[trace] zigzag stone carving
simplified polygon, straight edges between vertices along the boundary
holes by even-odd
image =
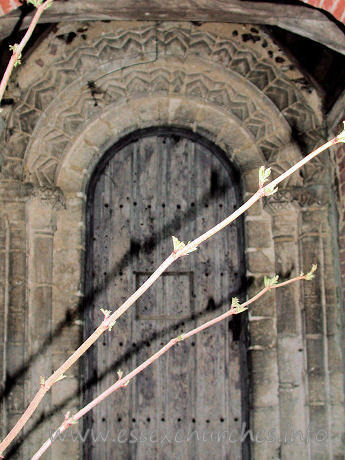
[[[285,119],[304,135],[304,141],[309,148],[319,142],[317,119],[300,92],[283,74],[262,56],[246,47],[242,42],[221,37],[209,32],[194,31],[187,27],[177,27],[172,24],[163,24],[158,27],[147,26],[119,31],[114,35],[103,36],[95,40],[92,46],[84,46],[76,48],[54,62],[46,75],[29,88],[11,114],[5,139],[3,171],[7,177],[21,178],[23,173],[23,158],[28,151],[34,148],[36,157],[30,168],[32,175],[30,180],[42,186],[54,183],[55,172],[63,153],[88,121],[97,118],[109,104],[119,104],[129,99],[138,98],[144,95],[178,95],[202,100],[229,110],[250,133],[268,161],[274,161],[277,149],[284,142],[275,135],[272,119],[267,113],[268,108],[271,115],[276,110],[276,117],[281,113]],[[216,76],[197,71],[193,73],[193,61],[202,64],[215,71]],[[239,80],[250,82],[251,87],[241,93]],[[217,73],[228,76],[227,80],[218,77]],[[233,79],[237,75],[237,82],[233,87]]]

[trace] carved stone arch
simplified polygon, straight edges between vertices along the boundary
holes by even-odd
[[[60,97],[67,91],[77,85],[80,91],[80,107],[71,105],[58,113],[62,119],[55,125],[54,132],[44,132],[44,138],[59,150],[63,150],[75,135],[75,130],[88,119],[99,116],[102,109],[115,100],[127,100],[136,90],[136,97],[144,93],[148,83],[160,94],[189,95],[188,91],[203,100],[205,87],[210,90],[207,76],[196,73],[194,82],[187,82],[183,88],[184,75],[176,70],[173,79],[167,77],[161,69],[156,69],[156,76],[152,71],[149,82],[147,69],[142,71],[145,62],[151,63],[145,67],[156,65],[162,59],[173,59],[181,63],[196,62],[228,76],[228,82],[237,74],[254,90],[252,99],[246,92],[237,96],[232,103],[233,110],[257,138],[263,130],[261,116],[253,115],[249,103],[265,98],[271,101],[271,107],[277,107],[278,118],[286,120],[294,130],[303,134],[304,141],[309,147],[320,141],[317,133],[318,121],[314,113],[297,87],[275,66],[262,54],[246,45],[238,39],[221,36],[209,31],[200,31],[191,26],[167,23],[159,26],[136,26],[129,29],[121,29],[95,38],[93,44],[80,46],[58,58],[47,68],[43,78],[36,80],[21,97],[21,101],[12,112],[6,139],[4,169],[12,177],[22,177],[21,159],[30,149],[30,136],[43,124],[54,126],[56,118],[52,113],[60,104]],[[207,98],[217,105],[227,104],[226,95],[214,82],[214,86]],[[260,146],[267,159],[276,151],[276,142],[266,137]],[[54,154],[45,160],[44,165],[45,174],[52,174]],[[125,77],[116,87],[112,87],[108,80],[118,80]]]
[[[156,125],[185,125],[196,131],[207,132],[211,139],[227,150],[231,144],[233,155],[241,170],[259,166],[264,162],[268,162],[274,166],[279,163],[279,152],[283,151],[284,160],[287,166],[301,158],[299,150],[291,141],[291,134],[289,125],[269,99],[234,72],[213,71],[211,78],[208,74],[208,67],[197,60],[185,61],[183,64],[172,58],[148,65],[141,65],[133,69],[126,70],[119,75],[106,77],[98,90],[104,94],[108,103],[98,108],[97,113],[87,113],[90,102],[90,93],[86,87],[80,90],[80,84],[71,85],[64,91],[59,94],[59,100],[48,108],[35,130],[27,148],[24,162],[25,180],[41,185],[54,185],[62,165],[63,159],[74,147],[75,140],[85,137],[90,146],[104,151],[107,143],[115,142],[131,130]],[[198,68],[198,72],[189,70]]]
[[[188,128],[212,141],[226,152],[229,158],[242,171],[247,171],[260,166],[265,160],[264,156],[249,133],[242,127],[238,119],[220,108],[197,101],[191,98],[156,96],[145,97],[119,105],[109,106],[102,115],[87,126],[61,160],[54,179],[57,186],[67,195],[86,192],[89,180],[95,167],[109,147],[131,132],[141,128],[160,126]],[[189,114],[189,123],[185,118]]]

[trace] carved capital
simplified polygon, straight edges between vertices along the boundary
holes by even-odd
[[[47,206],[55,210],[61,209],[66,207],[65,202],[65,198],[61,189],[57,187],[39,186],[34,186],[30,184],[31,188],[30,189],[30,195],[35,197],[39,199],[42,205]]]
[[[272,214],[272,215],[282,213],[294,211],[298,210],[298,204],[294,198],[294,197],[290,190],[284,189],[279,189],[275,194],[268,197],[264,199],[264,206],[265,210]]]
[[[264,200],[264,206],[267,211],[274,214],[295,209],[313,206],[322,207],[328,204],[328,194],[326,188],[322,186],[311,186],[307,187],[296,187],[288,189],[281,189],[275,194]]]

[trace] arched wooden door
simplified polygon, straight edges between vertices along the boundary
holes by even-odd
[[[187,242],[215,224],[240,205],[239,177],[220,151],[212,144],[187,131],[161,128],[137,132],[109,150],[91,182],[88,203],[88,242],[86,284],[85,331],[88,336],[102,321],[100,306],[114,311],[154,270],[172,250],[172,234]],[[240,340],[241,324],[240,315],[177,345],[131,382],[127,388],[119,391],[93,411],[84,423],[84,431],[92,427],[92,436],[88,437],[84,450],[84,459],[234,459],[247,458],[240,442],[229,442],[229,431],[236,429],[240,432],[242,422],[246,420],[246,369],[244,340]],[[242,222],[238,221],[189,256],[177,261],[135,305],[119,319],[113,330],[104,334],[88,354],[84,368],[87,401],[93,398],[117,380],[117,371],[130,372],[172,338],[227,310],[232,296],[243,296],[243,271]]]

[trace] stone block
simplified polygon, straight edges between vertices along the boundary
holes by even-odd
[[[64,162],[64,166],[68,167],[76,172],[82,173],[84,169],[91,173],[91,165],[94,165],[101,156],[99,149],[86,138],[82,137],[76,141],[71,149],[66,156],[66,161]],[[60,173],[56,184],[60,187]]]
[[[300,315],[299,307],[298,303],[298,294],[296,291],[296,285],[288,285],[288,286],[280,288],[276,290],[277,319],[277,326],[278,334],[294,334],[298,333],[300,328],[298,326],[300,322],[297,316]]]
[[[42,286],[38,287],[32,288],[30,296],[30,307],[29,330],[30,338],[32,346],[32,352],[38,351],[43,343],[47,341],[50,337],[51,331],[51,310],[52,288],[49,286]]]
[[[312,375],[323,375],[324,369],[324,347],[323,340],[325,340],[321,337],[319,338],[307,339],[306,343],[307,345],[307,359],[308,373]]]
[[[308,210],[302,211],[302,224],[300,230],[301,234],[320,233],[324,233],[327,229],[328,225],[327,224],[327,218],[325,214],[324,210],[318,209],[313,210]]]
[[[340,309],[338,305],[334,305],[327,303],[326,311],[327,321],[327,336],[329,337],[334,335],[338,333],[340,328],[341,323],[340,316]]]
[[[277,332],[274,319],[269,318],[264,319],[250,322],[250,341],[252,346],[259,346],[264,348],[268,348],[272,347],[276,345]]]
[[[327,411],[327,407],[324,405],[311,405],[309,408],[310,419],[310,423],[314,423],[310,426],[310,430],[314,430],[316,431],[310,434],[310,444],[311,458],[324,459],[329,457],[329,435],[328,430]],[[326,439],[321,442],[316,442],[316,435],[320,441],[325,437],[326,434]]]
[[[52,335],[52,345],[57,349],[62,350],[66,349],[67,350],[72,350],[76,349],[80,345],[82,336],[81,330],[79,325],[75,324],[69,325],[71,324],[64,324],[63,322],[54,327],[53,326]]]
[[[55,257],[54,263],[59,267],[59,271],[54,270],[54,285],[59,286],[61,290],[73,293],[80,290],[81,284],[81,275],[80,271],[82,259],[82,251],[77,249],[69,249],[67,250],[61,250],[56,252]]]
[[[327,339],[328,357],[328,368],[331,373],[338,372],[340,368],[344,369],[344,360],[343,356],[342,345],[339,341],[336,336],[331,336]]]
[[[344,403],[344,374],[339,371],[344,368],[342,365],[339,365],[338,370],[338,372],[334,372],[330,374],[329,378],[330,384],[330,399],[332,404],[339,404]]]
[[[303,390],[301,387],[292,387],[288,388],[280,389],[280,412],[281,426],[282,452],[282,458],[289,458],[298,460],[302,458],[306,458],[308,446],[305,440],[306,432],[306,423],[304,407]]]
[[[226,128],[222,134],[222,141],[232,146],[233,150],[233,157],[232,159],[239,168],[245,174],[250,171],[251,179],[249,183],[247,178],[242,177],[245,192],[255,193],[258,188],[258,172],[259,168],[265,162],[257,146],[249,136],[247,130],[235,122],[230,121]]]
[[[300,336],[284,336],[278,335],[278,352],[279,374],[279,380],[281,384],[289,384],[294,386],[298,385],[302,385],[304,373],[304,357],[302,344],[302,340]],[[294,359],[291,359],[292,355]]]
[[[160,118],[159,104],[157,98],[150,99],[146,99],[143,101],[138,102],[137,108],[136,108],[138,120],[143,126],[153,125],[157,125],[157,122]],[[167,97],[166,101],[167,105],[169,103],[169,99]]]
[[[32,252],[31,256],[32,260],[31,266],[32,270],[31,278],[32,282],[39,284],[47,283],[51,283],[52,275],[52,268],[53,241],[52,236],[39,236],[35,235],[33,239],[32,246]]]
[[[22,382],[17,383],[13,381],[10,384],[10,389],[7,395],[6,396],[6,404],[7,410],[17,412],[23,411],[25,409],[24,390],[24,386]]]
[[[10,276],[11,280],[23,280],[25,279],[26,269],[26,256],[25,252],[20,251],[11,251],[10,254]]]
[[[214,108],[210,109],[208,106],[204,106],[200,104],[199,106],[199,110],[197,118],[197,125],[202,129],[207,131],[205,132],[213,133],[214,139],[218,138],[223,129],[227,124],[227,118],[223,112]]]
[[[297,236],[296,232],[297,230],[297,210],[292,206],[287,209],[285,209],[280,212],[276,214],[273,213],[272,218],[272,230],[273,236],[282,236],[282,235],[291,237],[296,240]]]
[[[184,126],[189,126],[193,127],[197,118],[198,111],[197,110],[197,106],[189,103],[188,99],[182,98],[170,98],[168,107],[169,113],[169,122],[172,123],[181,124]]]
[[[277,406],[269,406],[271,407],[259,408],[253,408],[251,415],[251,427],[256,436],[260,430],[264,430],[262,436],[258,438],[260,441],[264,439],[266,440],[263,442],[254,442],[251,444],[252,450],[252,455],[255,460],[259,460],[276,459],[280,458],[280,442],[278,441],[280,434],[279,410]]]
[[[314,264],[318,264],[318,267],[322,266],[320,262],[321,262],[323,256],[320,250],[320,237],[313,235],[311,236],[303,237],[301,240],[301,248],[303,264],[303,269],[307,270]],[[316,270],[313,282],[306,283],[306,291],[310,291],[312,287],[316,293],[319,291],[320,270]],[[317,282],[315,285],[315,280]]]
[[[253,377],[251,381],[252,385],[251,387],[252,391],[251,390],[252,407],[255,408],[261,407],[261,408],[270,406],[275,405],[278,399],[278,383],[277,379],[269,379],[264,380],[262,377],[257,374],[253,374]]]
[[[332,440],[333,446],[333,458],[344,458],[339,456],[344,454],[344,425],[343,421],[345,416],[345,409],[344,404],[331,404],[331,431],[330,436]]]
[[[254,194],[258,189],[258,184],[259,178],[258,173],[258,169],[251,169],[249,170],[245,170],[242,175],[242,179],[244,187],[245,192],[247,193]]]
[[[6,367],[6,371],[10,377],[15,377],[15,381],[18,382],[23,375],[25,363],[24,358],[24,351],[26,347],[23,343],[16,343],[8,342],[7,347],[6,360],[7,358]]]
[[[2,164],[2,166],[1,171],[4,178],[9,178],[17,180],[21,180],[22,176],[22,162],[15,159],[4,158]]]
[[[260,220],[246,220],[245,226],[246,234],[246,244],[248,248],[268,248],[272,246],[272,241],[270,229],[270,223],[264,221]]]
[[[26,305],[26,288],[25,281],[12,280],[10,288],[10,302],[11,308],[13,308],[17,310],[22,309],[24,310]]]
[[[25,229],[23,228],[18,227],[16,228],[11,228],[11,234],[10,239],[11,249],[17,250],[20,251],[25,252],[26,246],[26,240]]]
[[[85,230],[84,225],[75,225],[75,219],[71,219],[65,212],[64,218],[59,219],[59,224],[56,232],[54,238],[54,250],[67,249],[75,249],[83,247],[83,241]]]
[[[95,119],[94,123],[89,123],[86,130],[84,135],[84,139],[92,145],[103,150],[103,146],[107,145],[109,144],[109,140],[113,138],[112,130],[108,123],[106,123],[106,118]]]
[[[289,428],[295,431],[300,430],[305,434],[306,420],[306,411],[304,411],[305,402],[303,392],[303,388],[298,386],[297,387],[293,386],[288,387],[284,386],[279,389],[280,406],[281,420],[283,421],[281,425],[282,430],[286,430]],[[298,437],[295,439],[300,440],[300,438]]]
[[[57,460],[66,459],[70,458],[77,459],[81,458],[80,453],[79,443],[72,441],[70,435],[68,438],[66,435],[66,439],[64,442],[57,440],[51,448],[51,460]]]
[[[14,308],[11,305],[8,312],[8,340],[15,343],[19,343],[23,341],[24,335],[26,318],[26,314],[24,304],[19,306],[23,308]]]
[[[73,377],[68,376],[61,381],[55,383],[52,388],[52,398],[51,400],[52,404],[58,406],[66,404],[66,402],[78,396],[79,386],[79,380]]]
[[[40,376],[44,376],[42,377],[47,378],[52,374],[51,354],[52,355],[51,349],[47,347],[41,347],[38,351],[38,353],[35,357],[30,366],[29,373],[30,385],[28,390],[27,397],[32,399],[34,397],[40,386]],[[47,400],[43,401],[43,406],[39,409],[44,411],[44,405],[49,406],[50,393],[49,392]]]
[[[322,306],[316,301],[311,298],[305,299],[304,303],[305,309],[305,328],[307,334],[323,334],[323,315]]]
[[[270,380],[278,382],[277,356],[277,351],[273,349],[271,350],[250,350],[249,360],[252,371],[252,375],[255,376],[257,383],[261,378],[261,381]]]
[[[327,395],[326,397],[325,379],[323,375],[315,375],[311,373],[308,373],[308,384],[309,402],[312,404],[326,403]]]
[[[67,212],[76,220],[74,221],[82,222],[85,211],[86,201],[86,195],[78,196],[74,194],[69,194],[71,195],[67,196],[66,203],[66,207],[67,211],[63,210],[59,211],[58,215],[60,214],[59,213],[63,214]],[[59,221],[59,217],[58,216],[58,221]]]
[[[253,144],[252,140],[247,137],[248,133],[246,132],[244,136],[239,135],[240,129],[237,129],[237,138],[232,138],[230,145],[232,145],[234,152],[233,156],[233,160],[238,166],[242,171],[248,171],[253,169],[251,168],[255,168],[256,176],[256,190],[252,189],[255,187],[247,187],[247,181],[244,182],[244,188],[246,192],[254,193],[258,188],[258,172],[260,167],[265,161],[262,157],[261,152],[258,152],[258,148],[256,144]]]
[[[43,327],[45,331],[47,327],[46,321],[50,321],[51,317],[51,308],[52,290],[52,286],[36,286],[31,289],[30,294],[30,320],[35,322],[36,325],[40,324],[39,328]]]
[[[56,284],[53,288],[53,303],[54,307],[52,311],[52,324],[56,326],[62,323],[70,324],[78,320],[82,319],[83,298],[75,295],[75,293],[65,291],[59,288]]]
[[[84,181],[83,171],[78,172],[70,168],[69,165],[64,165],[61,169],[59,175],[59,180],[58,184],[61,189],[66,197],[68,194],[75,193],[79,192]]]
[[[270,253],[266,251],[264,252],[260,250],[256,250],[255,252],[247,252],[247,264],[248,270],[252,273],[263,273],[265,274],[274,273],[273,249]]]
[[[103,131],[106,132],[106,127],[110,128],[111,132],[107,134],[108,142],[105,144],[101,137],[97,136],[99,142],[95,142],[92,139],[93,135],[97,130],[98,123],[92,124],[92,132],[88,129],[85,134],[85,139],[104,152],[105,145],[109,145],[110,148],[109,140],[112,139],[111,143],[114,143],[123,136],[140,128],[139,122],[137,118],[136,108],[135,104],[125,103],[125,104],[118,106],[115,114],[112,107],[105,113],[103,113],[101,118],[104,125]]]
[[[297,263],[298,259],[298,250],[297,246],[294,241],[286,241],[285,237],[281,237],[285,239],[275,239],[275,243],[274,245],[275,249],[275,253],[280,255],[276,259],[276,272],[279,276],[281,281],[288,279],[296,275],[297,270],[298,271]]]

